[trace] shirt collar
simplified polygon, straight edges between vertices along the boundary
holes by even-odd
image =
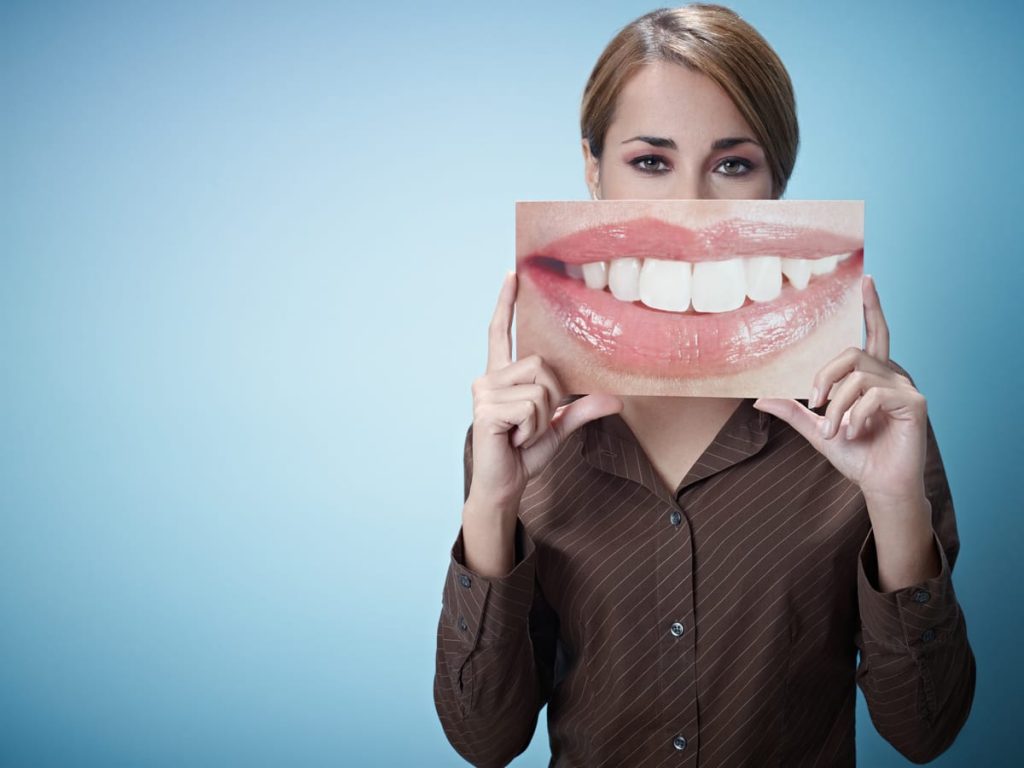
[[[675,489],[671,497],[658,477],[645,453],[626,423],[617,413],[589,422],[582,427],[583,435],[582,456],[594,467],[643,485],[656,495],[670,501],[688,486],[719,472],[759,452],[766,445],[773,416],[753,408],[753,397],[741,402],[711,443]],[[612,431],[609,424],[614,418],[624,437]]]

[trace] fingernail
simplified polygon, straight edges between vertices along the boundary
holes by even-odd
[[[830,419],[825,419],[821,425],[821,434],[827,437],[831,433],[832,427]]]
[[[817,387],[813,387],[809,402],[809,407],[815,407],[819,396],[819,392]]]

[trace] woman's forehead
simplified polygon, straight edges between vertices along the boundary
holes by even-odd
[[[703,140],[713,133],[716,139],[722,136],[748,136],[753,138],[752,131],[727,93],[707,75],[671,62],[655,62],[644,66],[625,83],[617,101],[614,117],[609,127],[609,135],[614,132],[617,142],[638,135],[672,138],[677,144],[691,140]]]

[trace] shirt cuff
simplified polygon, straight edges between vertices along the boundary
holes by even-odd
[[[953,638],[959,619],[959,606],[953,588],[948,558],[934,529],[931,535],[941,563],[940,574],[916,584],[887,592],[877,590],[877,554],[873,529],[868,533],[858,556],[858,599],[862,629],[878,644],[917,654],[931,649]]]
[[[512,571],[502,577],[483,577],[465,566],[463,532],[461,528],[451,549],[449,567],[443,595],[443,606],[461,644],[463,652],[467,654],[479,645],[490,645],[520,639],[528,629],[528,619],[533,600],[536,553],[535,544],[526,532],[521,520],[517,517],[515,534],[516,558]]]

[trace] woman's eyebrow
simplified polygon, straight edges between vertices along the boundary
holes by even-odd
[[[668,148],[673,150],[677,149],[676,143],[670,138],[666,138],[650,136],[636,136],[620,142],[623,144],[633,141],[642,141],[656,147]]]
[[[653,136],[645,136],[641,135],[632,137],[620,143],[625,144],[634,141],[642,141],[652,146],[672,149],[676,151],[677,145],[673,139]],[[758,142],[748,137],[726,137],[714,141],[711,146],[712,150],[728,149],[743,143],[750,143],[756,146],[761,146]]]
[[[752,139],[747,137],[729,137],[719,139],[713,142],[711,146],[711,150],[728,149],[740,144],[749,143],[759,146],[761,145]]]

